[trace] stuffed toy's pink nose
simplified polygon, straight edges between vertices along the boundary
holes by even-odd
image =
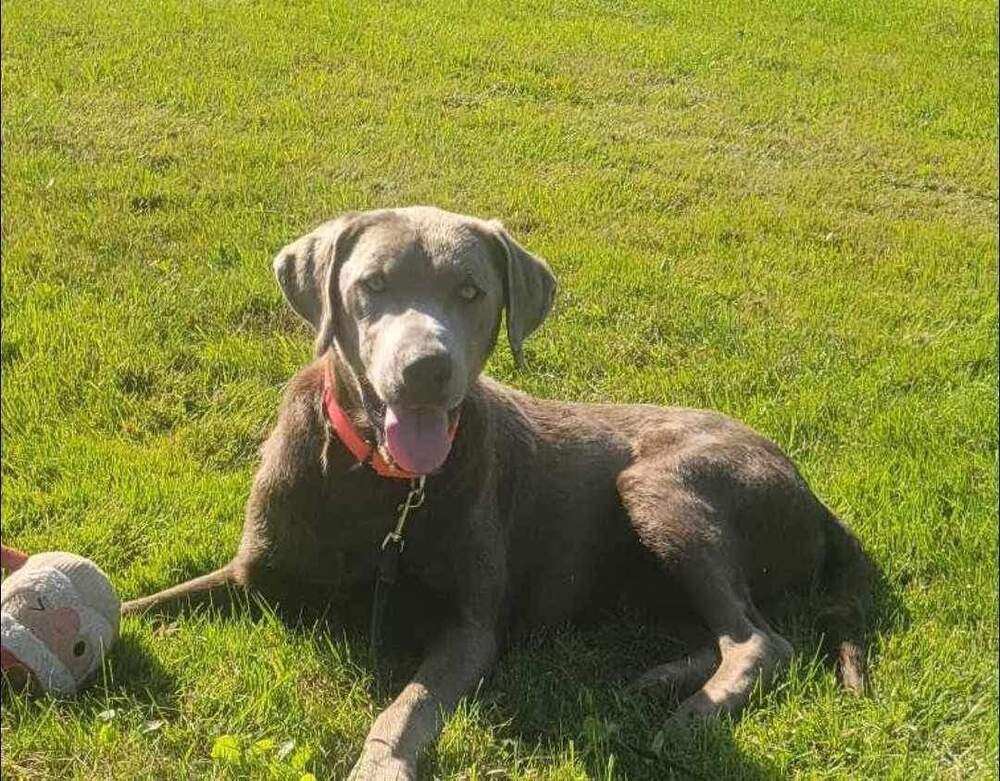
[[[78,612],[71,608],[57,608],[34,612],[30,620],[26,616],[22,622],[47,646],[54,650],[60,649],[75,640],[80,630],[81,622]]]

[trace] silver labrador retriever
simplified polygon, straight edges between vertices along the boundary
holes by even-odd
[[[686,658],[648,670],[637,682],[639,686],[665,685],[685,695],[676,717],[739,712],[757,682],[771,683],[789,662],[791,645],[772,628],[756,606],[796,588],[819,584],[827,604],[822,623],[842,680],[850,690],[862,688],[863,633],[874,574],[857,541],[816,497],[777,446],[732,419],[707,411],[639,405],[588,405],[532,398],[481,375],[506,313],[506,333],[515,356],[550,311],[556,284],[548,266],[513,240],[501,225],[424,206],[343,215],[282,249],[273,266],[289,305],[316,330],[316,360],[291,380],[248,501],[241,545],[232,562],[215,572],[124,606],[129,613],[243,586],[287,605],[312,598],[348,600],[370,590],[400,503],[424,504],[410,514],[394,600],[410,598],[403,625],[430,629],[419,670],[372,726],[352,775],[358,779],[415,778],[418,754],[436,735],[444,715],[489,672],[506,642],[526,630],[571,619],[601,596],[630,589],[651,603],[685,601],[715,640]],[[398,553],[402,543],[390,534],[388,547]]]

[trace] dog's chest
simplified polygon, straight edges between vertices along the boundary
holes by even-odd
[[[374,490],[363,481],[334,483],[318,497],[313,511],[294,528],[284,530],[281,547],[286,555],[292,551],[297,561],[296,567],[306,578],[336,591],[351,592],[359,586],[373,582],[382,546],[387,534],[394,529],[399,518],[399,509],[407,494],[408,484],[402,481],[387,485],[375,484]],[[467,531],[456,518],[454,496],[428,496],[424,504],[409,513],[403,531],[403,550],[399,563],[401,580],[415,580],[425,587],[438,591],[451,590],[457,569],[456,558],[465,555]]]

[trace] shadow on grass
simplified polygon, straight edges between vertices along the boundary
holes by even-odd
[[[5,726],[15,730],[23,720],[30,720],[51,711],[58,713],[58,720],[68,723],[70,715],[78,728],[85,729],[111,721],[115,717],[116,709],[124,706],[130,709],[139,706],[150,716],[162,717],[176,711],[177,682],[157,660],[156,655],[140,640],[128,634],[123,634],[105,660],[95,679],[74,695],[65,697],[40,696],[13,689],[5,683],[2,687],[3,712],[10,717]]]
[[[109,660],[109,673],[102,685],[106,692],[114,696],[124,696],[134,701],[148,704],[161,709],[173,709],[175,694],[178,687],[177,682],[158,661],[147,640],[125,632],[112,651]]]
[[[776,767],[747,753],[735,742],[732,722],[726,720],[680,728],[666,727],[677,699],[630,692],[624,686],[641,672],[710,641],[708,634],[687,616],[677,623],[667,623],[637,609],[625,606],[590,617],[587,622],[545,631],[518,640],[509,647],[491,676],[470,700],[486,721],[482,725],[502,744],[517,744],[510,757],[478,756],[481,772],[500,762],[505,771],[530,772],[538,763],[551,770],[568,762],[591,778],[670,779],[769,779],[782,777]],[[300,615],[290,626],[320,639],[326,631],[346,640],[352,648],[352,658],[366,660],[359,668],[373,679],[378,707],[387,705],[415,671],[422,657],[414,643],[398,643],[406,628],[396,624],[390,635],[397,640],[383,659],[379,675],[367,654],[366,608],[359,608],[323,623],[320,634],[311,614]],[[467,769],[433,747],[421,763],[421,777],[460,777]],[[332,736],[331,743],[343,748],[343,740]]]
[[[670,728],[668,720],[679,701],[669,694],[636,693],[626,689],[626,684],[649,668],[681,656],[710,640],[706,632],[688,619],[669,624],[628,607],[580,627],[568,627],[526,639],[512,647],[481,695],[487,709],[495,709],[508,734],[518,740],[529,754],[551,757],[563,757],[570,745],[577,761],[583,764],[588,777],[643,779],[768,779],[781,777],[776,768],[737,745],[730,720]]]
[[[560,764],[570,752],[589,777],[644,779],[717,778],[766,779],[782,777],[781,769],[740,747],[729,720],[677,729],[665,726],[678,701],[667,696],[631,693],[624,684],[651,667],[681,657],[713,640],[690,614],[656,615],[634,607],[620,605],[597,614],[581,625],[550,630],[520,640],[512,645],[474,700],[500,741],[514,741],[517,756]],[[376,681],[374,697],[380,707],[390,702],[420,662],[419,638],[428,636],[443,616],[422,593],[394,592],[387,637],[390,642],[380,676],[367,653],[370,589],[363,588],[333,609],[318,591],[295,586],[296,597],[308,592],[312,599],[303,606],[287,598],[270,601],[243,593],[213,603],[212,610],[221,616],[258,616],[271,611],[292,631],[313,637],[320,655],[328,653],[330,640],[346,640],[360,673]],[[166,708],[174,686],[141,643],[127,638],[114,659],[115,686],[130,697]],[[802,657],[814,656],[822,644],[822,628],[815,619],[829,599],[816,593],[791,596],[765,610],[777,630],[787,637]],[[876,568],[873,616],[865,639],[906,628],[910,618],[894,585]],[[449,758],[434,751],[421,764],[424,774],[448,775],[461,770],[451,767]],[[329,738],[340,750],[350,740],[341,735]],[[292,602],[294,610],[280,608]]]

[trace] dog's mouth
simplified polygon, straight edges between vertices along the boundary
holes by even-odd
[[[407,407],[399,405],[387,405],[385,412],[383,435],[385,448],[394,463],[406,471],[423,475],[436,471],[446,460],[451,447],[451,436],[448,411],[444,408],[422,407]]]
[[[377,399],[366,401],[368,416],[376,432],[379,450],[383,457],[405,471],[420,475],[429,474],[439,469],[448,457],[458,420],[460,405],[449,408],[442,406],[419,406],[394,403],[388,404]]]

